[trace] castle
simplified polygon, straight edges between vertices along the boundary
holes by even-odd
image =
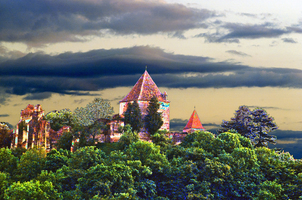
[[[147,114],[147,108],[149,104],[152,97],[155,96],[157,97],[160,104],[160,107],[158,112],[162,113],[162,116],[163,124],[160,129],[161,130],[170,130],[170,118],[169,120],[170,112],[170,102],[167,98],[167,94],[166,92],[162,93],[160,91],[147,71],[146,69],[145,71],[131,90],[120,102],[119,114],[123,116],[123,115],[127,109],[127,107],[128,103],[132,103],[135,101],[137,101],[139,105],[142,115],[143,119]],[[146,129],[143,127],[141,131],[141,136],[144,137],[144,133],[146,133]]]
[[[143,119],[147,114],[147,108],[152,97],[156,96],[160,104],[159,111],[162,115],[163,124],[160,129],[170,131],[170,102],[167,98],[167,92],[161,93],[157,86],[147,71],[146,69],[145,71],[128,94],[119,102],[119,115],[114,115],[113,120],[104,119],[100,119],[110,126],[111,135],[108,141],[114,142],[118,140],[121,135],[118,131],[118,127],[125,124],[122,119],[124,114],[127,109],[127,105],[136,101],[138,102]],[[17,128],[14,132],[13,136],[12,147],[21,147],[25,148],[42,147],[49,151],[64,132],[69,132],[69,127],[62,127],[59,131],[55,131],[50,128],[50,122],[44,119],[44,111],[40,104],[34,106],[30,104],[21,112],[20,120],[17,126]],[[196,111],[194,110],[186,126],[183,131],[185,133],[190,133],[196,130],[204,130]],[[149,136],[144,126],[139,133],[140,138],[144,140],[149,140]]]

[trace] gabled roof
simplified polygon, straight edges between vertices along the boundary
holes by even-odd
[[[201,123],[199,118],[197,112],[194,110],[187,124],[184,129],[184,131],[187,129],[201,129],[205,130]]]
[[[142,76],[141,76],[130,92],[129,92],[127,96],[123,98],[120,102],[124,102],[135,101],[135,100],[140,101],[150,101],[153,96],[157,96],[158,100],[162,102],[166,102],[165,95],[161,93],[157,86],[152,79],[146,69],[144,73]]]

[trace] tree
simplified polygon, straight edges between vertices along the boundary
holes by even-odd
[[[136,101],[132,102],[134,103],[128,103],[126,112],[125,112],[124,116],[125,116],[124,120],[125,124],[130,124],[133,130],[133,131],[140,132],[140,130],[143,126],[143,121],[141,113],[138,102]]]
[[[0,148],[5,147],[6,147],[10,148],[12,139],[13,138],[12,133],[12,132],[9,127],[7,123],[1,122],[0,123]]]
[[[10,187],[6,189],[4,195],[4,199],[8,199],[13,200],[22,199],[26,200],[35,199],[52,199],[56,200],[63,199],[61,194],[56,190],[54,188],[52,183],[47,181],[40,183],[40,181],[36,181],[30,180],[32,181],[22,183],[18,182],[13,183]]]
[[[251,136],[250,127],[252,120],[251,116],[251,112],[247,106],[241,106],[240,105],[239,110],[236,111],[235,116],[233,119],[232,117],[230,121],[223,121],[223,124],[222,122],[221,127],[217,132],[220,133],[226,132],[232,129],[236,130],[237,132],[246,137],[250,137]]]
[[[55,145],[57,149],[59,149],[70,150],[72,145],[73,135],[73,133],[71,132],[64,132],[59,139],[58,139],[56,144]]]
[[[268,115],[266,111],[260,108],[257,108],[252,111],[251,112],[247,106],[240,106],[236,112],[235,117],[228,121],[223,121],[220,129],[216,132],[221,133],[226,132],[231,130],[235,130],[241,135],[250,139],[254,146],[260,147],[261,146],[267,146],[269,142],[275,144],[276,137],[268,134],[270,132],[277,129],[277,125],[273,121],[274,119]]]
[[[21,181],[29,181],[37,177],[45,167],[46,157],[46,153],[44,148],[39,148],[41,149],[35,148],[33,148],[28,150],[21,156],[20,161],[17,166],[16,173],[16,178]]]
[[[155,96],[154,95],[151,99],[149,104],[147,108],[147,114],[145,118],[145,126],[147,130],[150,134],[151,135],[155,134],[160,128],[163,124],[162,116],[161,115],[158,111],[160,107],[160,103],[158,102],[158,98]]]
[[[267,146],[268,146],[268,143],[276,144],[276,137],[268,134],[270,132],[279,128],[277,126],[273,121],[274,119],[268,115],[266,111],[260,108],[256,108],[252,113],[253,121],[252,131],[256,136],[254,139],[255,145],[256,147]]]
[[[70,150],[70,149],[72,145],[73,136],[73,132],[75,128],[76,124],[75,121],[75,117],[73,113],[68,109],[63,109],[59,111],[53,111],[49,113],[45,116],[45,119],[49,121],[50,123],[51,128],[55,131],[59,131],[62,127],[67,126],[71,127],[69,128],[71,129],[67,132],[63,132],[63,133],[58,140],[57,138],[56,144],[54,144],[57,149],[61,149],[59,148]]]
[[[46,170],[54,172],[59,169],[64,165],[67,165],[68,160],[70,157],[70,151],[65,150],[61,149],[58,150],[54,149],[47,153],[45,165],[45,168]]]
[[[74,117],[73,113],[68,109],[63,109],[59,111],[53,111],[48,113],[45,117],[46,120],[50,121],[50,125],[53,130],[57,131],[63,127],[63,126],[67,126],[74,127],[75,120]]]
[[[95,141],[95,137],[99,134],[102,133],[106,136],[106,140],[108,143],[108,138],[110,139],[108,136],[109,131],[106,131],[108,128],[106,124],[102,119],[108,120],[113,112],[113,107],[111,107],[110,102],[104,101],[106,100],[99,98],[95,98],[94,101],[88,104],[84,107],[76,108],[74,112],[76,122],[79,126],[79,129],[82,129],[80,139],[85,140],[87,140],[91,135],[93,143]],[[99,131],[103,129],[103,132]]]
[[[124,127],[124,132],[122,136],[120,137],[119,142],[118,141],[119,147],[120,149],[124,149],[128,147],[131,144],[135,142],[139,141],[139,137],[137,133],[132,131],[132,127],[128,124]]]
[[[8,173],[11,175],[13,175],[13,171],[16,169],[18,161],[18,158],[13,155],[11,149],[5,148],[1,148],[0,151],[0,171]]]

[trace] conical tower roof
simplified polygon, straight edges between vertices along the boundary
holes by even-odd
[[[162,102],[167,101],[164,96],[160,91],[147,71],[146,69],[143,75],[142,75],[132,89],[120,102],[124,102],[135,101],[135,100],[140,101],[150,101],[153,96],[157,96],[158,100]]]
[[[185,125],[184,132],[188,132],[186,131],[185,130],[191,130],[189,129],[196,130],[205,130],[201,123],[197,113],[196,110],[194,110],[186,126]]]

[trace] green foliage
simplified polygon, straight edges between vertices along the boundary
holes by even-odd
[[[44,169],[46,160],[46,153],[44,149],[42,148],[40,149],[34,148],[28,150],[21,156],[20,161],[17,166],[16,172],[16,176],[17,180],[24,181],[29,181],[37,177],[38,174]]]
[[[63,126],[67,126],[74,127],[75,119],[73,113],[68,109],[63,109],[59,111],[55,111],[49,112],[49,113],[45,115],[45,119],[49,121],[50,121],[50,125],[53,130],[57,131],[63,127]]]
[[[64,132],[57,142],[55,146],[58,149],[70,150],[72,145],[72,141],[74,137],[72,132]]]
[[[152,143],[144,141],[137,141],[137,142],[130,144],[129,148],[127,148],[126,153],[132,161],[133,160],[139,160],[141,161],[143,165],[149,166],[152,170],[153,173],[157,173],[159,174],[163,173],[165,168],[167,167],[169,163],[165,155],[160,152],[160,147],[155,145]]]
[[[127,109],[124,114],[124,120],[125,124],[130,124],[131,126],[133,131],[140,132],[140,130],[143,126],[143,121],[141,113],[138,102],[136,101],[132,102],[134,103],[128,103],[127,105]]]
[[[208,151],[212,151],[213,147],[213,144],[212,144],[215,139],[215,135],[212,133],[205,131],[196,131],[192,133],[187,135],[184,139],[184,140],[180,145],[184,147],[200,147]]]
[[[270,181],[266,180],[268,181],[262,182],[260,188],[261,188],[259,192],[258,197],[254,199],[260,199],[258,200],[267,199],[276,200],[286,198],[286,196],[282,195],[283,190],[281,184],[276,183],[276,181]]]
[[[54,149],[47,153],[45,165],[45,169],[48,170],[55,172],[56,170],[60,169],[63,165],[67,165],[68,160],[70,157],[70,152],[66,150],[60,149],[58,150]]]
[[[129,124],[124,127],[124,132],[122,136],[120,137],[119,142],[118,141],[119,147],[120,149],[124,149],[128,147],[131,144],[135,142],[139,141],[139,137],[137,132],[136,131],[132,131],[132,128]]]
[[[89,126],[93,124],[98,120],[104,118],[108,118],[113,112],[113,107],[111,107],[110,102],[108,102],[101,98],[95,98],[94,101],[88,104],[84,107],[76,108],[74,112],[76,122],[80,125],[83,126]]]
[[[89,145],[94,144],[95,140],[95,137],[100,134],[103,133],[107,139],[106,142],[109,142],[107,136],[109,132],[108,133],[108,129],[107,125],[100,119],[109,119],[111,115],[113,112],[113,107],[111,107],[110,102],[104,101],[106,100],[99,98],[95,98],[94,101],[88,104],[84,107],[76,108],[74,112],[75,120],[75,121],[78,126],[76,129],[76,131],[81,133],[79,137],[80,139],[80,147]],[[92,140],[91,143],[87,143],[87,140],[91,137]]]
[[[2,200],[4,198],[4,194],[5,190],[9,187],[9,181],[10,183],[9,176],[9,175],[3,172],[0,172],[0,199]]]
[[[4,195],[4,199],[11,200],[20,200],[18,199],[30,200],[51,199],[56,200],[63,199],[61,195],[54,188],[51,182],[46,181],[42,183],[39,182],[41,181],[35,181],[31,180],[31,181],[21,183],[19,182],[13,183],[10,187],[6,189]]]
[[[1,148],[0,151],[0,171],[8,173],[12,175],[14,170],[16,169],[18,161],[18,158],[13,155],[11,150],[7,148]]]
[[[157,132],[163,124],[161,113],[158,112],[160,105],[156,96],[153,96],[151,99],[149,104],[147,108],[147,114],[145,118],[145,125],[146,129],[151,136]]]
[[[99,149],[97,149],[93,146],[86,146],[88,147],[83,147],[78,149],[77,151],[72,154],[70,159],[68,161],[68,166],[73,169],[77,169],[86,170],[95,165],[100,164],[104,162],[104,158],[106,158],[106,156],[104,152],[103,152]]]
[[[224,151],[228,153],[230,153],[236,148],[242,147],[239,137],[239,135],[237,134],[226,132],[218,135],[217,137],[213,142],[213,146],[215,146],[215,149],[212,150],[217,154],[221,153]]]
[[[240,106],[236,112],[234,117],[229,121],[223,121],[220,129],[216,132],[221,133],[226,132],[232,130],[236,130],[240,134],[245,137],[249,138],[255,147],[259,147],[266,146],[270,143],[275,144],[276,137],[268,134],[272,131],[278,129],[273,117],[270,117],[265,110],[260,108],[256,108],[251,112],[247,106]]]
[[[18,148],[12,148],[11,150],[13,155],[18,158],[20,159],[23,154],[27,151],[27,149],[20,147],[16,147]]]
[[[160,146],[162,150],[164,150],[168,148],[171,148],[172,144],[172,139],[171,139],[166,135],[167,133],[167,131],[159,131],[157,132],[153,135],[151,137],[152,142],[156,145],[159,145]]]
[[[12,132],[7,124],[3,122],[0,122],[0,148],[5,147],[6,147],[10,148],[12,139],[13,137]]]
[[[9,149],[0,149],[0,169],[5,172],[0,172],[0,199],[64,199],[68,200],[97,199],[219,199],[296,199],[302,198],[302,161],[296,160],[288,153],[269,149],[265,147],[254,148],[249,139],[233,131],[222,133],[216,137],[211,132],[199,131],[187,135],[182,144],[178,145],[173,145],[162,132],[155,133],[152,137],[154,143],[139,140],[128,124],[125,129],[124,137],[121,141],[123,149],[119,144],[98,144],[99,149],[93,146],[80,148],[74,153],[62,149],[53,150],[46,155],[44,151],[37,149],[31,149],[21,155],[20,162]],[[17,165],[16,171],[8,171],[9,165]]]
[[[99,164],[95,166],[88,169],[83,178],[79,178],[79,188],[83,193],[88,194],[89,199],[90,198],[96,195],[111,195],[115,193],[124,193],[129,188],[134,188],[134,181],[133,177],[131,173],[132,172],[130,167],[122,164],[114,164],[110,166],[106,166]]]
[[[120,143],[119,142],[116,142],[112,143],[98,143],[96,147],[101,150],[107,155],[110,155],[111,152],[117,150],[121,150],[120,145]]]

